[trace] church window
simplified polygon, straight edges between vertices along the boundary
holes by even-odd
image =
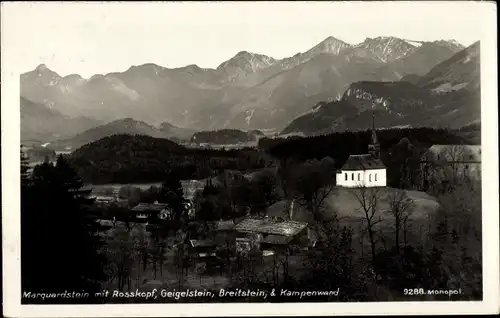
[[[352,173],[352,181],[354,181],[354,173]]]
[[[358,173],[358,181],[360,181],[360,173]]]
[[[369,174],[369,182],[371,182],[371,174]]]
[[[348,175],[349,174],[345,173],[345,178],[346,182],[348,179]]]
[[[376,172],[374,176],[375,180],[376,182],[377,180],[377,176]]]

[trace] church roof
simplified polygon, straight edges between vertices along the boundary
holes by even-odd
[[[350,155],[346,162],[344,164],[341,170],[366,170],[381,169],[385,169],[386,167],[380,159],[375,158],[370,154],[364,154],[360,155]]]
[[[378,144],[379,142],[378,143],[378,138],[376,133],[375,130],[372,130],[371,140],[371,144]]]

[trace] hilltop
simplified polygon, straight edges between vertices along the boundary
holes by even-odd
[[[235,170],[249,170],[262,168],[271,163],[270,159],[256,150],[249,149],[231,150],[206,150],[187,148],[167,139],[140,135],[126,135],[121,134],[106,137],[85,145],[76,150],[68,156],[68,160],[85,182],[96,184],[105,183],[125,183],[162,182],[168,171],[172,170],[178,173],[182,180],[193,179],[202,179],[215,174],[222,170],[230,169]]]

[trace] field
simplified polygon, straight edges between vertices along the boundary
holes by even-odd
[[[366,250],[369,248],[366,231],[366,221],[364,212],[358,199],[360,196],[360,190],[356,189],[336,188],[325,204],[329,207],[325,210],[331,212],[336,212],[342,225],[353,227],[354,232],[353,239],[359,242],[361,249]],[[429,230],[430,220],[435,211],[439,208],[439,204],[435,198],[422,191],[406,191],[407,196],[413,203],[409,215],[408,220],[404,226],[400,238],[401,242],[405,241],[409,244],[419,245],[424,243],[426,237]],[[394,243],[394,217],[389,213],[390,207],[389,199],[391,192],[397,191],[397,189],[388,187],[377,189],[377,194],[378,200],[374,220],[376,223],[375,227],[379,232],[379,240],[383,245],[388,246]]]
[[[336,211],[339,217],[364,217],[364,212],[358,199],[361,195],[361,191],[357,189],[351,189],[338,187],[334,189],[332,194],[327,200],[327,206],[332,208],[328,210]],[[439,205],[435,198],[424,192],[417,191],[405,190],[407,197],[412,200],[414,204],[412,210],[411,218],[417,220],[422,219],[426,219],[428,215],[436,210],[439,206]],[[377,204],[376,214],[382,217],[387,215],[387,211],[390,210],[389,201],[390,194],[400,190],[388,187],[376,189],[378,201]],[[367,197],[370,190],[367,189]]]

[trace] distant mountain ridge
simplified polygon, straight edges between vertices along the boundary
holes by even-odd
[[[55,110],[43,105],[35,103],[25,98],[21,97],[20,102],[21,128],[21,141],[27,141],[44,142],[56,139],[69,137],[75,134],[97,126],[102,123],[100,121],[86,117],[77,117],[71,118]]]
[[[374,111],[378,128],[402,127],[414,127],[423,126],[458,129],[463,126],[474,125],[480,123],[480,69],[479,62],[480,44],[477,42],[440,63],[422,76],[414,75],[407,75],[400,81],[387,82],[367,81],[353,82],[338,101],[320,102],[307,113],[294,119],[281,133],[285,134],[301,132],[307,134],[319,134],[344,130],[363,130],[371,126],[371,116]]]
[[[58,140],[53,142],[48,145],[49,148],[60,150],[64,149],[69,151],[77,149],[86,144],[88,144],[101,139],[115,135],[142,135],[150,137],[177,140],[189,140],[189,139],[195,131],[179,128],[169,123],[165,122],[156,127],[153,126],[141,121],[137,121],[131,118],[123,118],[125,119],[116,120],[106,124],[98,126],[77,134],[71,138]]]
[[[424,75],[434,66],[450,57],[464,47],[453,41],[417,42],[390,37],[369,38],[358,44],[349,44],[333,37],[329,37],[306,51],[280,60],[261,54],[242,51],[213,69],[201,68],[195,65],[169,69],[151,63],[131,67],[124,72],[116,72],[103,75],[97,74],[86,80],[75,74],[63,77],[42,65],[30,72],[21,75],[21,96],[71,117],[84,116],[106,122],[128,117],[153,125],[169,122],[179,126],[199,130],[232,129],[282,129],[298,116],[306,112],[319,101],[338,98],[351,83],[361,81],[396,81],[409,74]]]

